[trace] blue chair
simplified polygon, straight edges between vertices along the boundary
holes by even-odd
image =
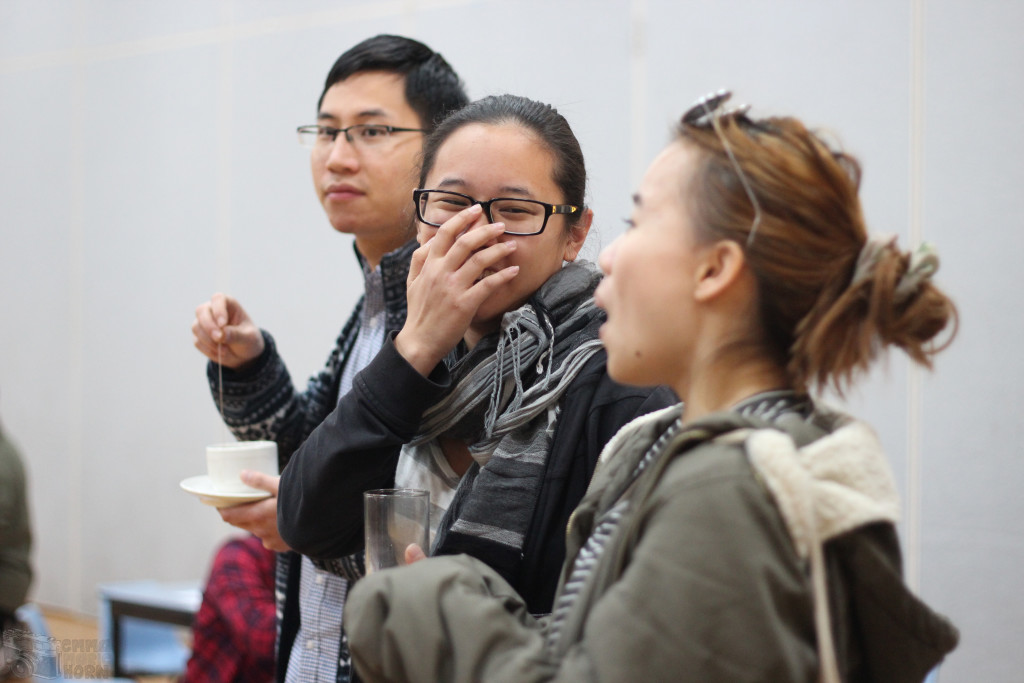
[[[10,662],[11,674],[34,681],[55,681],[59,683],[66,683],[62,661],[62,642],[52,637],[45,619],[39,607],[31,602],[18,608],[15,614],[16,618],[28,627],[31,632],[13,633],[5,630],[4,643],[16,659]],[[131,683],[131,679],[96,679],[89,677],[94,681]]]

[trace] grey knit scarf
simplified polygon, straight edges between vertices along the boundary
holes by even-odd
[[[461,536],[468,537],[476,555],[485,561],[490,544],[503,557],[519,557],[533,513],[558,419],[558,402],[587,362],[602,347],[596,333],[604,318],[593,302],[593,292],[602,276],[592,263],[579,261],[565,266],[542,286],[526,305],[504,314],[499,332],[480,341],[474,349],[451,363],[452,387],[445,396],[425,413],[419,434],[408,446],[413,452],[442,435],[466,441],[476,463],[463,478],[435,539],[435,551],[445,552],[447,542]]]

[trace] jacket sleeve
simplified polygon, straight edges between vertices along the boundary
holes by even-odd
[[[719,472],[686,486],[661,487],[638,513],[638,533],[621,569],[608,567],[613,558],[603,555],[595,572],[611,572],[612,580],[596,595],[583,598],[573,611],[586,610],[581,636],[557,656],[545,647],[540,626],[522,618],[516,596],[487,569],[461,558],[437,558],[370,576],[352,587],[344,618],[358,672],[368,681],[431,681],[514,680],[524,682],[555,681],[772,681],[781,683],[814,680],[817,670],[809,589],[777,515],[748,470],[744,479]]]
[[[522,599],[498,573],[479,560],[465,555],[436,557],[396,570],[385,570],[366,577],[350,587],[343,619],[357,673],[367,683],[390,681],[433,683],[461,681],[548,681],[556,670],[545,658],[541,624],[530,616]]]
[[[282,473],[278,497],[278,526],[283,539],[293,549],[314,559],[327,560],[358,552],[363,547],[363,492],[370,489],[392,487],[401,446],[414,436],[423,411],[437,400],[447,386],[448,374],[442,363],[430,377],[424,377],[407,363],[388,340],[373,361],[355,377],[351,391],[340,399],[337,406],[296,451]]]

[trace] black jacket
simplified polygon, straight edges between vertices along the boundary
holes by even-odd
[[[443,395],[451,379],[443,363],[428,377],[423,377],[403,359],[389,339],[375,359],[355,379],[351,390],[297,451],[281,475],[277,518],[282,538],[294,549],[314,559],[327,560],[358,552],[363,546],[363,490],[393,487],[400,447],[414,436],[424,411]],[[565,553],[565,533],[570,514],[585,492],[601,449],[617,430],[635,417],[677,402],[671,390],[628,387],[613,382],[605,373],[606,355],[601,350],[588,362],[560,402],[561,413],[545,475],[517,575],[505,577],[526,597],[530,610],[538,614],[549,611]],[[443,554],[463,552],[474,555],[474,549],[453,538],[436,550]]]

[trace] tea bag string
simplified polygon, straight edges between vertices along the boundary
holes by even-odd
[[[219,396],[219,407],[222,419],[222,423],[225,434],[224,443],[231,442],[231,435],[227,425],[224,404],[223,364],[222,363],[222,343],[218,342],[217,347],[218,380]]]

